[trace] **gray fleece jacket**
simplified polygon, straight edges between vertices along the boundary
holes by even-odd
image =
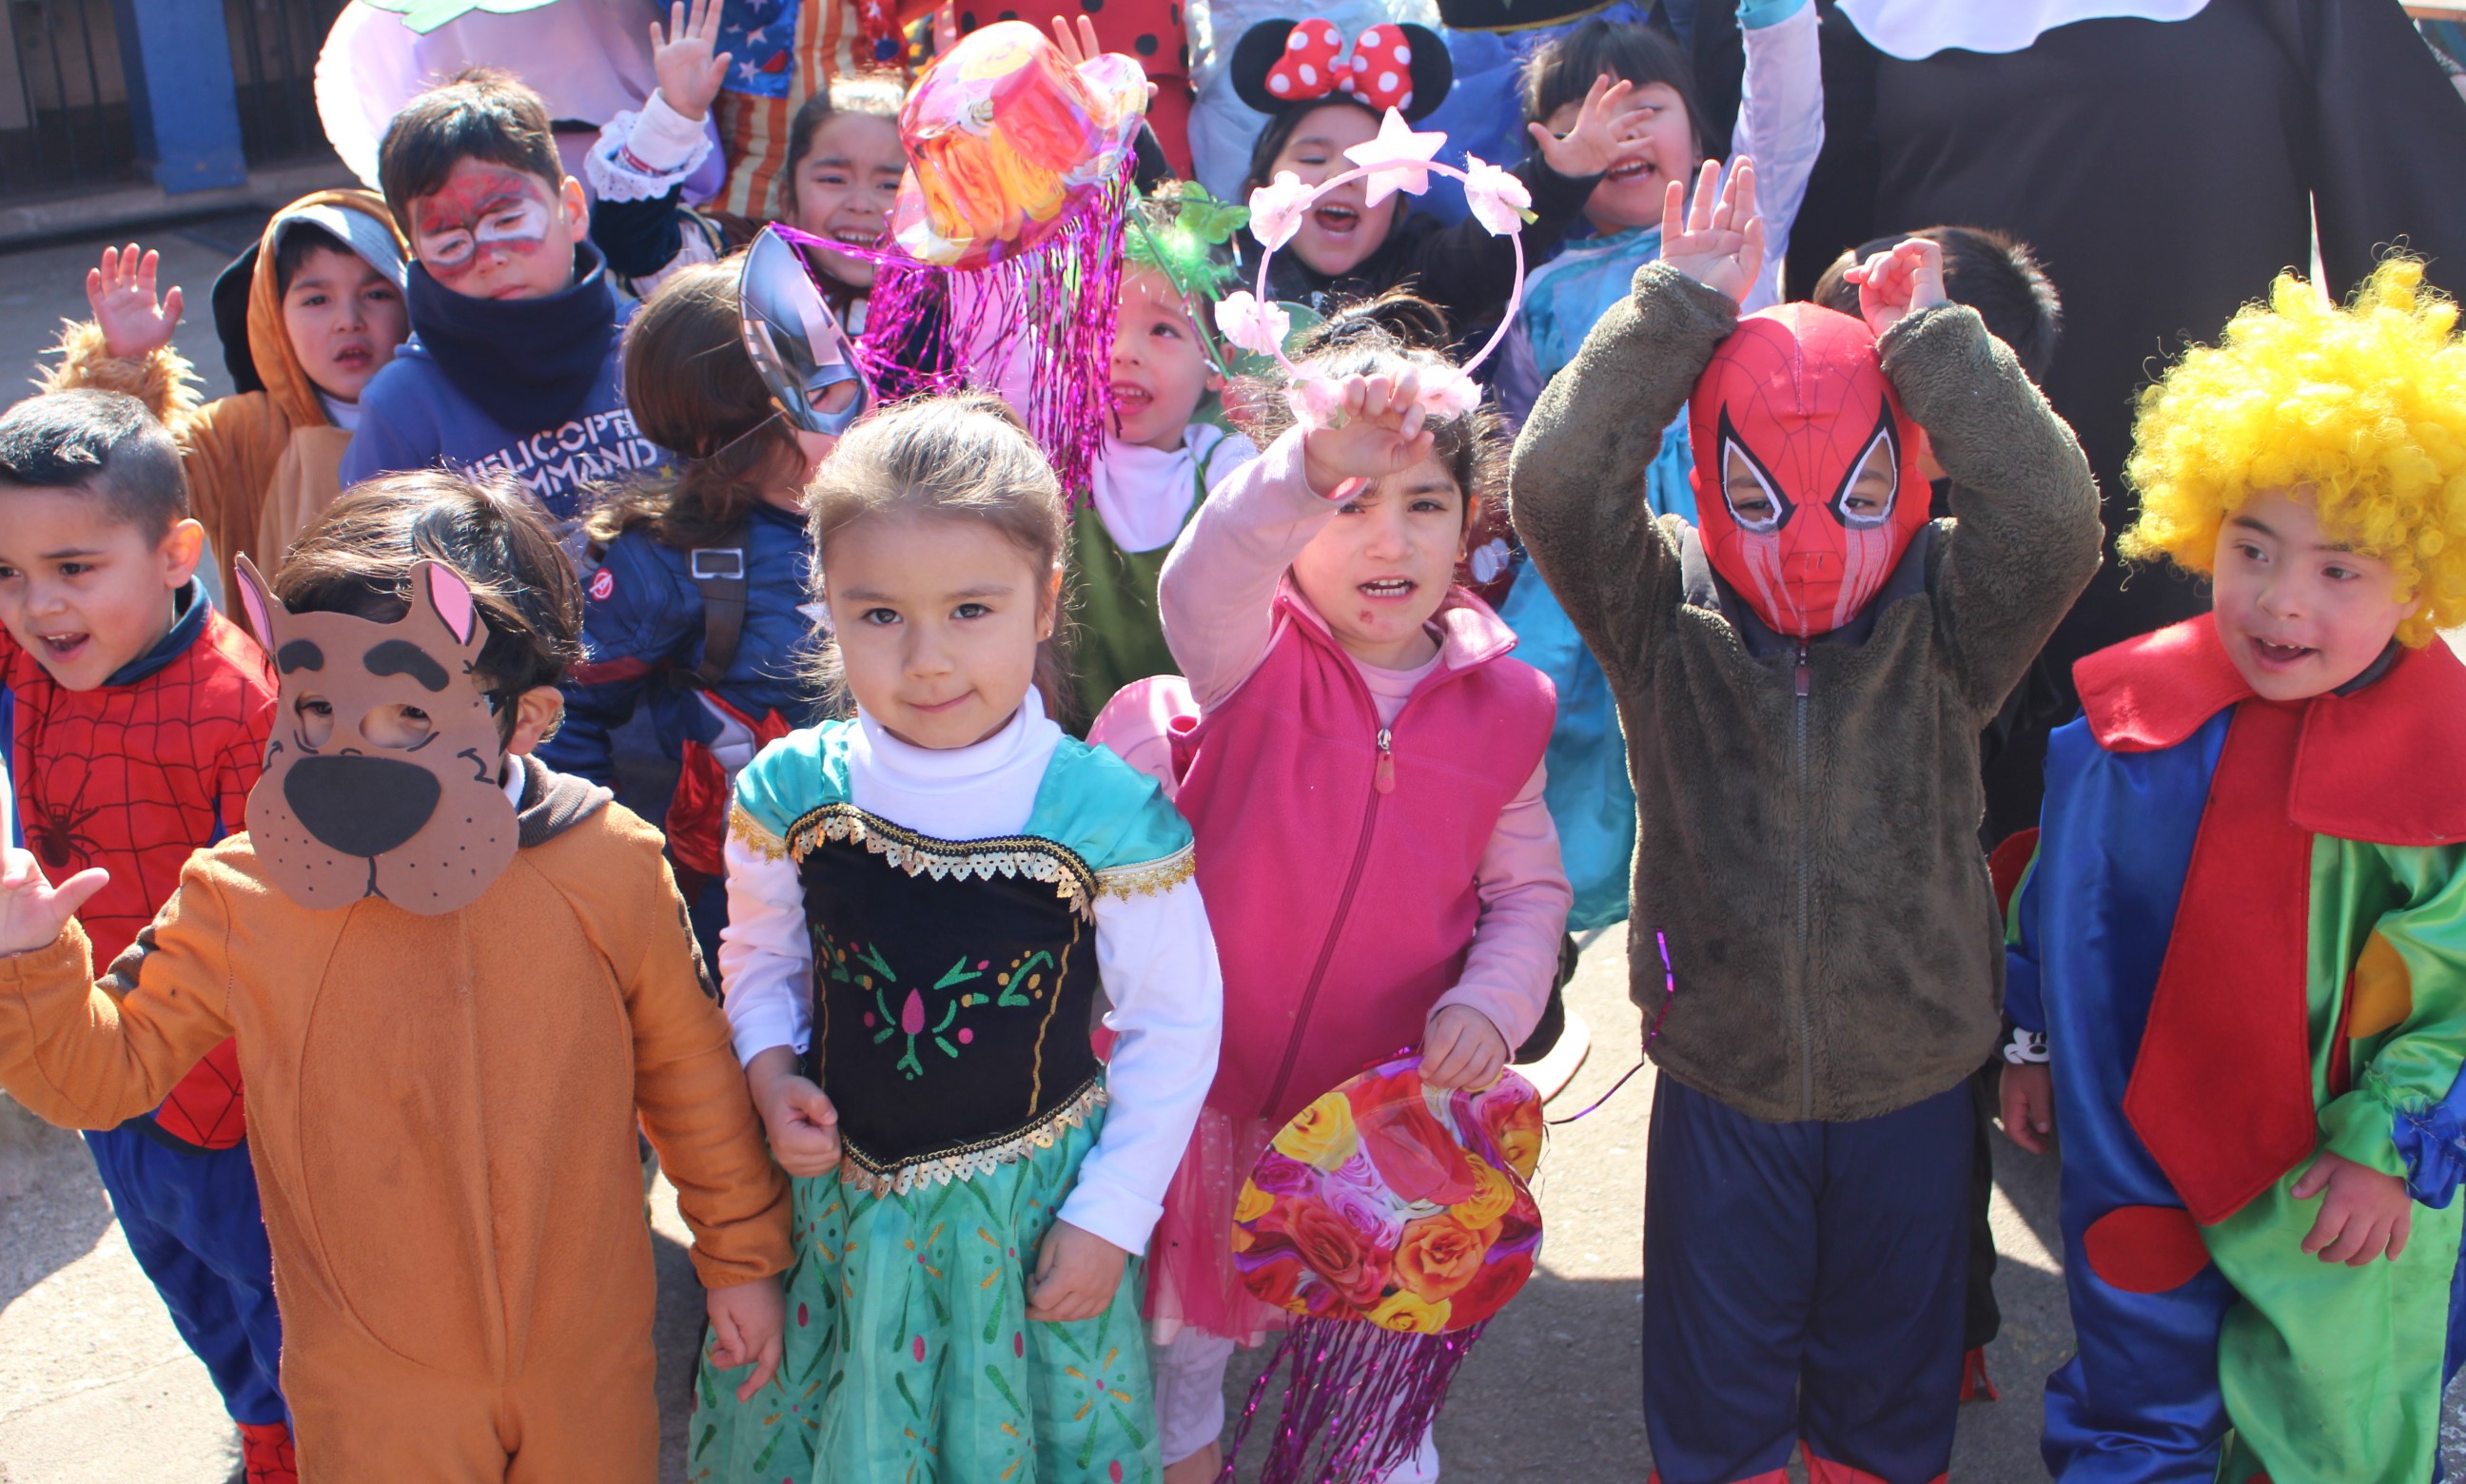
[[[2000,1033],[2004,936],[1977,833],[1984,811],[1977,736],[2101,561],[2097,489],[2074,437],[1971,308],[1946,305],[1907,316],[1881,342],[1884,370],[1952,479],[1953,518],[1930,525],[1855,622],[1806,643],[1770,631],[1712,572],[1693,529],[1673,515],[1653,522],[1645,500],[1645,470],[1737,311],[1728,298],[1658,262],[1637,272],[1632,297],[1610,309],[1533,410],[1513,453],[1511,506],[1521,540],[1607,675],[1625,732],[1639,821],[1630,929],[1631,993],[1651,1024],[1665,999],[1655,931],[1665,933],[1676,982],[1651,1053],[1665,1074],[1762,1120],[1851,1120],[1881,1115],[1954,1087],[1988,1058]]]

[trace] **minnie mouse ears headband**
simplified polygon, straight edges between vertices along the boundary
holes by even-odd
[[[1290,314],[1267,299],[1269,266],[1277,251],[1289,243],[1316,201],[1357,179],[1366,182],[1365,205],[1374,209],[1397,191],[1425,193],[1432,172],[1462,181],[1471,213],[1492,236],[1511,236],[1514,243],[1515,277],[1505,311],[1486,345],[1463,366],[1430,373],[1423,379],[1421,402],[1432,416],[1460,416],[1477,406],[1482,393],[1470,374],[1495,350],[1516,315],[1527,275],[1519,230],[1532,219],[1530,191],[1515,175],[1468,153],[1462,169],[1435,159],[1447,141],[1444,131],[1414,132],[1397,108],[1389,108],[1375,138],[1342,151],[1355,167],[1314,187],[1304,185],[1293,171],[1280,171],[1273,182],[1253,191],[1248,203],[1250,231],[1265,249],[1257,269],[1256,294],[1246,289],[1229,295],[1215,306],[1218,327],[1227,341],[1257,355],[1272,357],[1289,378],[1289,397],[1296,418],[1308,428],[1340,425],[1342,386],[1314,368],[1295,367],[1283,347],[1290,328]]]
[[[1346,98],[1379,113],[1393,108],[1408,122],[1419,122],[1441,105],[1452,85],[1452,60],[1436,33],[1419,25],[1384,22],[1369,27],[1348,42],[1338,27],[1325,19],[1264,21],[1243,34],[1234,51],[1228,71],[1241,101],[1258,112],[1274,114],[1294,103]]]

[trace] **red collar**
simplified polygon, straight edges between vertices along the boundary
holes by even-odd
[[[2289,818],[2304,829],[2333,837],[2390,845],[2432,846],[2466,841],[2466,669],[2444,641],[2402,650],[2384,676],[2351,694],[2319,696],[2300,704],[2307,711],[2289,798]],[[2086,656],[2074,665],[2074,678],[2093,734],[2109,752],[2161,751],[2181,744],[2222,709],[2255,698],[2229,659],[2208,614]]]

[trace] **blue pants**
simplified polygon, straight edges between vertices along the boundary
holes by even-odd
[[[1664,1076],[1658,1082],[1649,1138],[1643,1357],[1647,1427],[1658,1476],[1666,1484],[1781,1480],[1794,1445],[1804,1440],[1814,1478],[1929,1484],[1948,1473],[1962,1362],[1973,1112],[1967,1084],[1884,1116],[1853,1122],[1762,1122]]]
[[[280,1332],[271,1275],[271,1257],[248,1148],[191,1153],[167,1146],[135,1127],[84,1135],[118,1219],[138,1264],[158,1290],[183,1339],[205,1364],[234,1421],[247,1425],[288,1422],[278,1376]]]

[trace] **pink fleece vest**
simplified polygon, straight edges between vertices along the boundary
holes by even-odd
[[[1224,1038],[1209,1103],[1229,1114],[1279,1123],[1367,1065],[1420,1044],[1427,1012],[1462,972],[1480,909],[1474,877],[1500,816],[1539,764],[1554,722],[1554,688],[1540,671],[1506,656],[1514,639],[1486,607],[1459,591],[1436,617],[1446,635],[1442,663],[1415,690],[1383,740],[1373,698],[1354,663],[1290,589],[1277,600],[1281,628],[1260,668],[1201,719],[1177,802],[1196,834],[1198,872],[1223,966]]]

